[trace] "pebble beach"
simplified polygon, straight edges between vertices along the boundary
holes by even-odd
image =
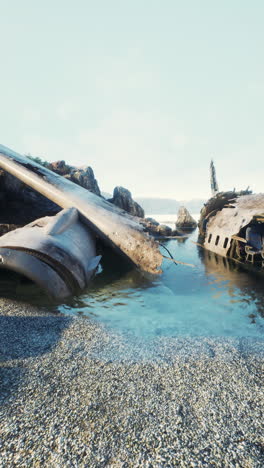
[[[144,344],[135,342],[87,318],[66,316],[6,299],[0,301],[0,467],[178,467],[234,467],[255,468],[264,466],[263,413],[263,365],[264,361],[263,340],[244,338],[185,338],[163,337]]]

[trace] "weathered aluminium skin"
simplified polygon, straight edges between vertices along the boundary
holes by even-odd
[[[257,217],[264,217],[264,194],[238,196],[234,201],[230,201],[228,205],[222,209],[213,213],[208,222],[206,228],[206,233],[203,245],[205,248],[224,257],[232,256],[230,253],[232,241],[233,241],[232,236],[239,236],[242,229],[248,225]]]
[[[12,151],[4,146],[0,145],[0,167],[18,178],[26,184],[57,204],[63,208],[75,207],[79,212],[82,221],[107,244],[116,250],[117,253],[122,255],[132,264],[144,272],[156,274],[161,272],[160,267],[162,260],[162,256],[159,251],[158,244],[143,231],[143,227],[130,216],[126,213],[108,202],[104,199],[97,196],[81,187],[43,167],[31,160]]]
[[[101,257],[96,255],[95,239],[92,233],[80,222],[78,212],[75,208],[63,210],[55,216],[41,218],[23,227],[12,231],[0,237],[0,268],[14,271],[30,279],[42,288],[50,297],[59,301],[79,292],[87,286],[98,265]]]

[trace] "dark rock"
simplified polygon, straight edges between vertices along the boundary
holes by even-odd
[[[96,195],[101,196],[101,193],[96,179],[95,178],[94,173],[91,167],[87,166],[88,167],[79,168],[72,166],[67,165],[64,160],[60,160],[62,161],[58,161],[50,163],[49,169],[58,174],[62,176],[83,187]]]
[[[20,227],[20,226],[13,224],[0,224],[0,236],[1,236]]]
[[[141,223],[144,227],[144,231],[149,233],[150,235],[154,236],[158,236],[158,231],[159,223],[155,220],[152,218],[144,218],[140,220],[140,225]]]
[[[182,236],[183,234],[179,231],[176,229],[174,230],[172,230],[171,236]]]
[[[155,226],[159,226],[159,223],[153,218],[149,217],[144,219],[146,220],[146,221]]]
[[[1,208],[0,213],[0,224],[13,224],[22,226],[31,222],[40,217],[47,216],[51,216],[59,212],[61,208],[37,192],[27,186],[15,177],[1,170],[0,177],[1,190],[0,203]]]
[[[49,168],[49,169],[58,174],[64,176],[69,173],[72,168],[72,167],[66,164],[64,160],[60,160],[50,163]]]
[[[160,225],[155,219],[151,218],[145,218],[140,221],[140,223],[144,226],[144,230],[154,237],[169,237],[173,235],[175,235],[175,231],[174,231],[168,226],[164,225]],[[178,236],[178,231],[177,234]]]
[[[70,174],[65,177],[69,178],[72,181],[88,190],[93,193],[99,196],[101,196],[101,194],[97,181],[94,176],[94,173],[91,167],[87,167],[81,169],[75,168],[72,170]]]
[[[126,189],[120,186],[115,188],[113,194],[113,198],[109,199],[108,201],[131,214],[131,215],[136,216],[142,218],[144,218],[144,211],[139,204],[132,199],[132,196],[130,192]]]
[[[157,229],[158,235],[160,235],[162,237],[166,237],[171,236],[172,232],[172,230],[169,226],[163,225],[159,225]]]
[[[176,228],[181,230],[184,231],[186,230],[187,231],[195,229],[197,227],[197,223],[194,219],[190,214],[186,208],[182,206],[182,207],[179,208],[178,215],[176,223]]]
[[[60,211],[60,207],[43,196],[36,191],[27,186],[17,178],[0,169],[0,223],[5,224],[14,224],[23,226],[41,217],[54,215]],[[100,190],[94,175],[92,168],[88,167],[82,168],[77,168],[66,164],[64,160],[49,163],[49,169],[94,193],[99,196],[101,196]]]

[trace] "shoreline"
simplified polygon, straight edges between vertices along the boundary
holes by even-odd
[[[0,348],[1,354],[0,373],[1,386],[0,399],[0,467],[15,466],[75,466],[79,467],[124,466],[179,466],[183,467],[198,466],[263,467],[263,373],[264,363],[263,340],[207,338],[203,339],[179,338],[159,338],[153,345],[153,349],[139,351],[142,343],[133,349],[133,343],[103,326],[86,318],[64,316],[6,299],[0,299]]]

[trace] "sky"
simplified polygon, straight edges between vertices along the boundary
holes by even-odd
[[[1,67],[0,106],[0,143],[22,154],[30,154],[51,161],[62,159],[73,165],[88,165],[93,168],[101,190],[111,193],[117,184],[126,187],[136,196],[185,199],[210,197],[209,164],[214,159],[220,190],[251,188],[255,192],[263,192],[264,152],[264,27],[264,0],[95,0],[0,0],[0,61]]]

